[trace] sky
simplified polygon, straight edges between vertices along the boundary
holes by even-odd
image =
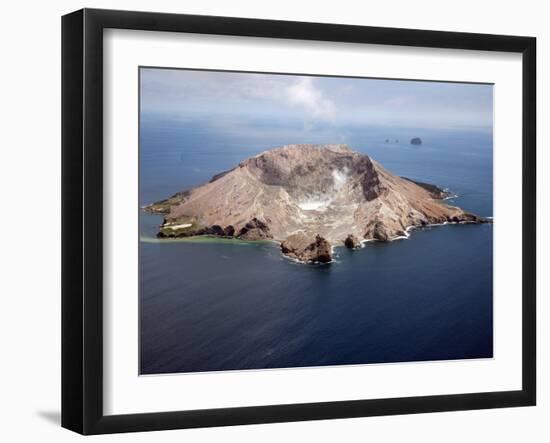
[[[301,125],[305,130],[321,126],[334,128],[360,125],[436,129],[454,129],[491,130],[493,122],[493,85],[358,78],[306,76],[149,68],[141,68],[140,89],[141,117],[180,119],[187,122],[205,120],[251,122],[262,120],[280,124],[288,123]]]

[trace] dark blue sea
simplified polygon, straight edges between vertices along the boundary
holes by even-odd
[[[489,358],[493,356],[493,225],[448,225],[412,231],[409,239],[385,243],[368,243],[359,251],[336,248],[336,262],[318,266],[296,264],[282,257],[276,244],[225,242],[157,242],[153,238],[161,217],[140,214],[140,370],[144,374],[442,360]],[[458,196],[449,202],[481,216],[492,216],[492,133],[476,129],[436,130],[384,127],[354,127],[312,130],[281,124],[255,122],[254,130],[157,118],[142,118],[140,140],[140,206],[209,180],[214,174],[232,167],[242,160],[270,148],[293,143],[347,143],[355,150],[368,154],[393,173],[447,188]],[[422,137],[422,146],[409,144],[411,137]]]

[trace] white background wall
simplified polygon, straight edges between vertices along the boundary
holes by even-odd
[[[30,1],[6,2],[2,5],[0,89],[0,193],[2,205],[0,255],[0,438],[5,442],[36,441],[68,442],[85,438],[59,428],[60,395],[60,16],[82,7],[126,9],[342,23],[366,25],[537,36],[538,40],[538,101],[539,195],[550,196],[549,180],[542,178],[542,167],[550,173],[549,156],[543,154],[543,138],[550,116],[547,106],[550,102],[549,89],[544,89],[543,78],[550,75],[550,31],[545,3],[533,0],[508,2],[463,0],[458,2],[400,0],[383,2],[344,0],[333,2],[282,0],[273,1],[211,0],[183,2],[132,0],[90,1],[86,2],[54,0],[49,2]],[[190,441],[222,442],[283,441],[408,441],[412,442],[515,441],[550,442],[550,384],[546,374],[550,369],[550,324],[545,322],[549,305],[543,298],[550,288],[549,266],[550,238],[539,228],[539,275],[539,303],[539,406],[524,408],[401,416],[149,433],[94,437],[94,441],[135,441],[139,442]],[[550,215],[550,205],[539,196],[539,221],[544,227]]]

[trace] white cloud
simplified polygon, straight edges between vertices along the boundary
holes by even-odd
[[[183,118],[199,118],[212,119],[213,115],[231,116],[238,120],[243,117],[264,118],[303,124],[302,132],[312,134],[317,132],[321,127],[346,124],[432,127],[436,128],[473,126],[491,128],[493,119],[492,110],[493,97],[492,86],[453,83],[363,79],[263,74],[161,69],[143,69],[141,77],[141,109],[148,113],[169,114]]]
[[[310,126],[314,120],[333,121],[336,115],[336,106],[311,77],[300,77],[264,74],[229,73],[177,70],[145,69],[142,75],[142,103],[147,109],[195,112],[206,109],[228,110],[232,112],[249,109],[260,109],[265,112],[282,113],[292,110],[304,120],[304,127]]]
[[[336,107],[333,102],[324,95],[322,91],[315,86],[311,77],[302,77],[295,80],[292,84],[287,87],[286,91],[288,99],[291,105],[299,107],[308,113],[310,117],[318,119],[329,120],[334,120],[336,113]]]
[[[412,104],[416,101],[414,96],[406,95],[400,95],[402,96],[398,96],[390,98],[384,101],[383,101],[382,105],[390,106],[391,107],[398,107]]]

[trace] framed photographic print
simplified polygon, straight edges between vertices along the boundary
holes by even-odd
[[[217,17],[84,9],[62,17],[63,187],[62,426],[83,434],[93,434],[535,405],[536,392],[535,49],[535,38]]]

